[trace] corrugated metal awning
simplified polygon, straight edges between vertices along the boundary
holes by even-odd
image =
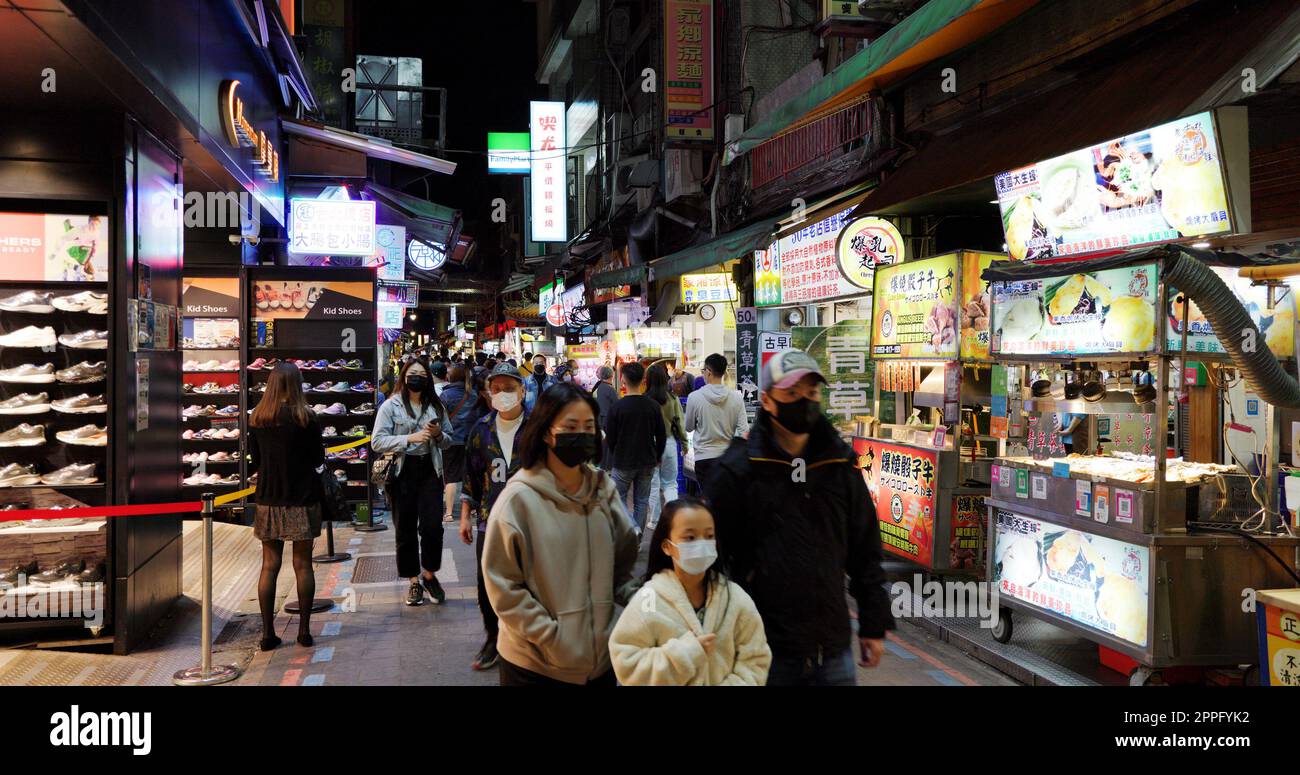
[[[770,245],[777,218],[768,218],[750,225],[650,262],[654,278],[661,279],[673,277],[726,262],[751,254],[756,250]]]

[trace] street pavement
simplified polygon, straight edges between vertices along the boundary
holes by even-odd
[[[445,604],[404,605],[407,581],[395,578],[394,530],[366,533],[344,527],[335,531],[335,551],[352,555],[344,562],[316,564],[317,597],[333,600],[333,609],[312,615],[313,647],[297,646],[298,616],[280,612],[274,623],[284,644],[269,653],[256,650],[261,628],[255,590],[261,550],[248,527],[216,525],[214,591],[214,663],[241,666],[244,674],[230,685],[312,686],[317,685],[389,685],[497,686],[497,669],[477,673],[470,666],[485,637],[476,598],[474,550],[460,541],[453,523],[445,523],[443,567],[437,574],[448,595]],[[185,595],[148,644],[129,656],[28,649],[0,649],[0,685],[166,685],[175,671],[198,664],[200,637],[198,523],[189,523],[185,533]],[[949,686],[1010,685],[1016,682],[911,624],[904,622],[890,635],[882,664],[874,669],[858,668],[859,685]],[[286,560],[279,580],[277,610],[296,597],[291,564]],[[316,554],[325,554],[325,537],[318,541]],[[644,568],[645,545],[637,568]]]

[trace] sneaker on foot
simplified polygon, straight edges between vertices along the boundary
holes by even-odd
[[[421,577],[421,582],[423,586],[436,601],[440,605],[446,602],[446,594],[436,577],[430,578],[425,578]]]
[[[409,606],[420,606],[423,602],[424,590],[419,582],[412,582],[409,588],[405,603]]]
[[[497,665],[499,661],[499,655],[496,648],[495,642],[495,638],[490,638],[484,645],[476,657],[472,665],[472,669],[480,671],[491,669]]]

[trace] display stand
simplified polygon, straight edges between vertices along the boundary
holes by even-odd
[[[0,264],[0,402],[0,459],[4,480],[0,493],[0,509],[63,509],[110,504],[110,462],[113,348],[123,345],[109,321],[108,230],[103,216],[20,214],[5,215],[33,226],[38,246],[44,233],[50,259],[35,251],[35,262],[13,246]],[[21,607],[11,598],[9,610],[27,611],[33,597],[40,597],[45,615],[0,617],[0,633],[38,641],[37,632],[77,632],[66,641],[97,642],[112,623],[116,593],[112,571],[110,526],[104,519],[0,522],[0,565],[5,570],[21,566],[22,572],[0,596],[24,596]],[[79,610],[69,611],[55,599],[70,593],[102,608],[104,625],[88,628]],[[84,265],[65,260],[54,276],[54,261],[62,256],[84,256]]]
[[[873,415],[879,419],[872,430],[852,442],[875,503],[885,552],[941,574],[982,576],[982,504],[976,500],[988,494],[991,449],[1001,449],[1002,440],[989,433],[989,331],[986,286],[978,275],[1001,254],[962,251],[875,269],[871,355],[876,364]],[[895,405],[902,413],[929,412],[935,418],[918,417],[920,424],[907,424],[898,416],[881,420],[882,393],[895,393]],[[983,379],[968,379],[967,372],[983,373]]]
[[[1102,373],[1152,373],[1151,389],[1130,380],[1128,390],[1092,391],[1093,399],[1034,396],[1028,387],[1022,395],[1026,412],[1068,412],[1091,416],[1143,412],[1159,418],[1148,460],[1103,456],[1044,457],[1040,454],[996,459],[988,508],[987,558],[991,580],[998,585],[1003,616],[993,636],[1004,643],[1012,637],[1012,611],[1044,619],[1135,660],[1130,683],[1141,684],[1165,667],[1247,664],[1256,654],[1248,615],[1241,627],[1223,626],[1241,611],[1241,590],[1290,581],[1284,569],[1258,547],[1262,543],[1294,570],[1297,539],[1280,533],[1274,507],[1277,462],[1275,453],[1267,462],[1261,510],[1253,514],[1219,494],[1232,492],[1243,474],[1234,466],[1170,462],[1166,417],[1175,385],[1173,364],[1186,356],[1213,363],[1226,360],[1218,345],[1188,351],[1188,305],[1182,304],[1181,335],[1170,332],[1173,292],[1164,280],[1162,258],[1178,253],[1163,250],[1132,253],[1128,259],[1079,260],[1046,268],[995,266],[984,275],[992,280],[995,358],[1011,366],[1055,366]],[[1245,532],[1243,525],[1262,513],[1259,529]]]
[[[327,548],[324,554],[314,556],[313,561],[319,563],[331,563],[344,562],[351,558],[351,554],[346,552],[340,553],[335,551],[334,535],[332,522],[326,521],[325,526],[327,544]]]
[[[182,415],[183,489],[191,496],[207,491],[221,494],[243,488],[248,477],[245,441],[248,432],[247,415],[253,404],[247,403],[243,377],[245,328],[240,300],[240,276],[233,272],[189,270],[183,280],[182,350],[183,354]]]

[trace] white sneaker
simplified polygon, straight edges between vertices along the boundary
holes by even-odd
[[[29,326],[0,337],[0,347],[29,348],[53,348],[57,342],[57,337],[53,328],[48,326],[44,327]]]

